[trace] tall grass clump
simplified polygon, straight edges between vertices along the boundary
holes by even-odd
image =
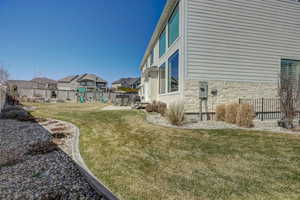
[[[241,104],[238,108],[237,112],[237,116],[236,123],[241,127],[249,128],[253,127],[253,120],[255,117],[253,106],[249,104]]]
[[[219,121],[225,121],[226,109],[226,105],[224,104],[220,104],[222,105],[218,105],[216,108],[216,120]]]
[[[239,104],[235,103],[231,104],[226,105],[225,111],[226,109],[225,120],[228,124],[229,123],[235,124],[236,123],[237,115],[237,111],[239,107]]]
[[[167,118],[172,125],[180,126],[183,125],[184,119],[184,103],[182,102],[177,102],[170,104],[167,111]]]

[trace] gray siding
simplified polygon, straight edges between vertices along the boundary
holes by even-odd
[[[187,41],[187,79],[215,80],[267,82],[276,81],[280,67],[280,58],[289,58],[300,59],[300,3],[289,0],[187,0],[187,33],[186,37]]]

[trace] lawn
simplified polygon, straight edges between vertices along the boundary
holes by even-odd
[[[184,130],[160,127],[149,124],[145,121],[145,113],[138,111],[101,111],[102,104],[34,104],[39,109],[32,114],[41,117],[49,117],[72,122],[81,129],[81,140],[80,145],[81,153],[85,161],[94,174],[118,196],[125,200],[178,200],[205,200],[228,199],[232,200],[259,199],[279,200],[286,199],[299,199],[300,195],[300,136],[262,132],[235,130]]]

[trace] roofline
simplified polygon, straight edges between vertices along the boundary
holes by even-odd
[[[156,42],[160,36],[161,33],[165,27],[168,20],[173,11],[173,10],[179,1],[180,0],[167,0],[167,2],[162,13],[154,31],[151,38],[149,43],[148,44],[147,48],[141,63],[140,64],[140,69],[142,69],[144,64],[145,64],[146,60],[150,53]]]

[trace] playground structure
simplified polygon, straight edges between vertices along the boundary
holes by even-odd
[[[82,87],[80,88],[78,88],[77,91],[76,95],[77,97],[77,102],[84,103],[100,102],[105,103],[109,100],[105,92],[100,90],[90,90],[86,88]]]

